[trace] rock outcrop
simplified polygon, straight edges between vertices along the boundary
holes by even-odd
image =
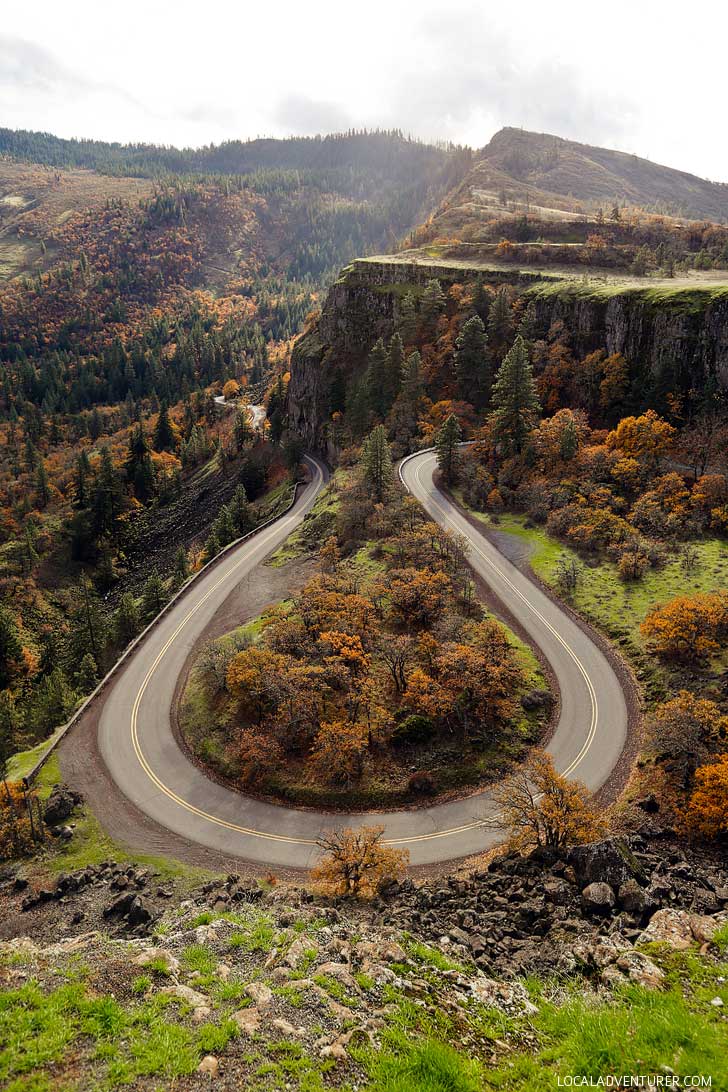
[[[629,364],[634,387],[646,406],[665,408],[668,394],[728,385],[728,289],[706,283],[692,287],[652,286],[649,281],[627,286],[562,279],[546,270],[495,270],[468,261],[427,259],[413,254],[357,260],[347,267],[329,291],[318,320],[296,343],[292,358],[288,402],[289,423],[311,449],[327,452],[337,447],[329,425],[332,413],[343,410],[347,382],[363,368],[368,352],[378,337],[389,338],[395,329],[402,298],[410,289],[416,296],[429,279],[437,278],[445,289],[454,283],[472,281],[478,276],[493,287],[508,282],[535,303],[537,337],[545,336],[554,321],[565,322],[575,354],[580,358],[597,349],[622,353]]]

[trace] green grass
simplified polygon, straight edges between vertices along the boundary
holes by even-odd
[[[17,753],[10,758],[7,776],[9,781],[18,781],[27,775],[37,762],[50,748],[60,732],[60,727],[47,739],[27,750]],[[60,777],[56,756],[52,755],[41,768],[35,783],[40,795],[44,797],[48,795],[54,783],[58,781]]]
[[[266,914],[258,914],[247,920],[243,919],[244,929],[237,930],[230,935],[228,942],[231,948],[251,953],[257,952],[266,953],[270,952],[275,945],[277,934],[272,918]]]
[[[448,1044],[436,1040],[412,1041],[400,1034],[389,1032],[385,1038],[383,1051],[368,1056],[367,1063],[370,1078],[366,1092],[479,1092],[483,1089],[482,1068],[479,1062],[464,1056]]]
[[[332,531],[336,515],[340,507],[339,480],[343,472],[337,471],[328,484],[320,493],[311,510],[306,516],[303,522],[269,559],[267,563],[274,567],[280,567],[292,560],[316,551],[325,539]]]
[[[61,1063],[72,1052],[76,1061],[80,1051],[107,1087],[128,1083],[139,1077],[159,1077],[169,1081],[193,1073],[202,1055],[214,1051],[222,1051],[237,1032],[236,1024],[228,1020],[194,1029],[167,1019],[168,999],[160,996],[132,1002],[127,1008],[110,996],[98,997],[90,994],[83,983],[76,982],[44,994],[35,983],[31,982],[18,989],[0,993],[0,1081],[15,1079],[17,1088],[33,1088],[25,1078],[32,1075],[39,1080],[51,1075],[43,1072]]]
[[[581,565],[581,580],[570,602],[579,612],[609,633],[615,635],[627,634],[643,648],[639,626],[651,608],[682,594],[693,594],[728,587],[728,549],[723,539],[707,537],[693,543],[698,557],[696,568],[687,574],[683,569],[679,557],[672,557],[662,568],[648,569],[640,581],[628,582],[620,581],[616,565],[608,560],[592,564],[539,527],[527,526],[528,520],[526,516],[507,514],[495,521],[483,513],[473,513],[492,530],[509,534],[527,543],[530,551],[529,558],[533,570],[546,583],[556,589],[559,560],[575,560]]]

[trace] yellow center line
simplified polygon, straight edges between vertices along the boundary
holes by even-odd
[[[151,665],[136,695],[131,714],[131,738],[137,758],[147,776],[161,792],[187,811],[223,828],[249,836],[288,844],[316,846],[317,840],[261,831],[224,820],[188,802],[163,782],[151,767],[142,750],[138,733],[138,711],[145,692],[161,661],[184,627],[215,591],[248,559],[243,556],[215,582],[181,621],[167,640]],[[579,755],[563,773],[567,776],[580,763],[590,747],[596,731],[597,715],[596,695],[590,679],[579,658],[553,627],[508,578],[504,576],[482,550],[473,542],[473,548],[507,585],[532,611],[560,643],[575,662],[585,680],[592,703],[592,719],[587,739]],[[477,819],[461,825],[430,833],[400,838],[386,839],[385,844],[406,844],[427,841],[469,831],[498,817]],[[437,502],[431,501],[449,525],[459,531],[457,525]],[[262,543],[279,532],[284,525],[280,525],[258,542]],[[416,473],[418,484],[422,486],[420,466]],[[317,467],[316,485],[321,480],[321,470]]]

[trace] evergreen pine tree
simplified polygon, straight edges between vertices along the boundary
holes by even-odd
[[[22,653],[22,647],[18,627],[12,613],[5,607],[0,605],[0,690],[6,689],[10,684],[15,667]]]
[[[420,301],[420,316],[422,325],[426,333],[430,335],[434,332],[437,320],[444,310],[445,304],[445,297],[438,279],[432,279],[427,282]]]
[[[412,293],[408,292],[403,297],[399,308],[398,323],[398,329],[405,344],[411,344],[416,336],[418,324],[418,317],[416,307],[415,299]]]
[[[142,594],[141,608],[144,619],[148,621],[155,617],[160,611],[165,600],[164,585],[158,572],[155,568],[150,574],[145,583]]]
[[[98,680],[98,674],[96,662],[90,653],[86,653],[82,659],[76,677],[77,685],[82,694],[90,693],[96,687]]]
[[[120,477],[114,465],[109,447],[104,446],[101,450],[99,470],[94,481],[91,500],[94,528],[97,535],[109,535],[115,542],[118,538],[119,522],[123,510],[124,494]]]
[[[488,403],[492,381],[490,364],[487,354],[487,337],[484,325],[477,313],[465,322],[456,340],[455,363],[459,395],[465,401],[470,403],[477,408]]]
[[[236,411],[234,425],[234,440],[236,453],[240,453],[253,439],[253,434],[248,413],[244,408],[240,408]]]
[[[391,487],[393,480],[393,470],[390,450],[384,425],[377,425],[363,443],[360,465],[362,469],[364,480],[369,487],[376,501],[381,503]]]
[[[175,557],[172,581],[175,588],[181,587],[189,577],[189,567],[187,553],[184,546],[180,546]]]
[[[490,416],[496,441],[502,445],[506,451],[518,453],[522,451],[527,436],[536,423],[541,409],[528,352],[523,338],[519,334],[502,363],[493,386],[492,398],[493,410]]]
[[[421,375],[421,358],[418,351],[413,351],[404,363],[401,389],[388,418],[388,428],[394,443],[402,455],[412,450],[413,443],[418,433],[420,416],[423,408],[424,386]]]
[[[474,311],[485,325],[487,324],[491,305],[491,295],[485,288],[482,277],[479,277],[476,282],[472,302],[472,306]]]
[[[368,404],[376,419],[383,420],[389,408],[387,392],[388,380],[387,369],[388,361],[387,352],[382,338],[378,338],[369,355],[366,373],[366,384]]]
[[[39,507],[46,507],[50,498],[49,483],[46,467],[43,459],[39,458],[36,476],[36,484],[38,499]]]
[[[365,376],[354,380],[348,389],[346,404],[346,419],[354,439],[358,440],[368,430],[371,420],[371,412],[369,401],[368,385]]]
[[[91,468],[88,453],[84,447],[77,457],[75,468],[75,496],[74,501],[75,505],[78,509],[82,509],[86,508],[89,502],[89,495],[88,482],[91,475]]]
[[[128,452],[125,467],[127,480],[131,483],[136,497],[145,504],[153,496],[156,490],[156,484],[154,471],[149,446],[140,421],[130,434]]]
[[[202,558],[203,562],[207,563],[214,559],[220,551],[220,544],[213,530],[211,531],[205,543]]]
[[[131,593],[127,592],[121,596],[115,616],[115,633],[117,642],[123,646],[130,642],[138,634],[140,627],[140,620],[138,607]]]
[[[153,440],[153,444],[154,450],[158,452],[165,451],[174,451],[176,447],[176,435],[169,416],[168,406],[166,402],[162,402],[160,408],[154,431]]]
[[[506,287],[502,286],[497,292],[491,305],[488,320],[488,340],[491,347],[496,353],[502,352],[511,339],[512,333],[512,316],[509,295]]]
[[[460,424],[455,414],[450,414],[439,431],[435,439],[435,444],[438,466],[447,485],[452,485],[456,479],[460,463],[460,453],[458,445],[462,436]]]
[[[391,408],[400,390],[405,362],[404,348],[401,336],[395,332],[391,339],[389,344],[386,376],[387,411]]]
[[[218,514],[213,524],[212,529],[220,548],[222,548],[234,540],[237,536],[237,532],[234,520],[231,512],[227,505],[223,505]]]
[[[240,483],[236,489],[230,502],[230,510],[235,528],[238,534],[242,535],[251,529],[254,522],[251,509],[244,486]]]

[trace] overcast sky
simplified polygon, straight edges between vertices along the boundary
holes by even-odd
[[[728,182],[728,143],[725,139],[725,77],[728,6],[718,0],[695,0],[688,5],[667,0],[619,0],[597,5],[588,0],[508,3],[438,0],[365,0],[361,3],[323,0],[205,0],[125,0],[111,5],[94,0],[34,0],[29,4],[3,4],[0,32],[0,126],[51,131],[58,135],[196,146],[232,138],[315,133],[367,126],[398,127],[419,137],[449,139],[481,148],[502,125],[512,125],[619,148],[711,178]]]

